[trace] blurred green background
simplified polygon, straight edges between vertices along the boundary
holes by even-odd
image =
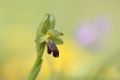
[[[34,42],[36,34],[36,30],[39,24],[43,17],[45,13],[50,13],[54,15],[56,19],[56,29],[64,33],[63,40],[64,38],[64,44],[59,46],[58,47],[60,51],[60,56],[59,58],[55,58],[47,54],[45,49],[45,53],[43,59],[44,59],[41,71],[37,79],[38,80],[120,80],[119,66],[120,62],[119,60],[120,54],[119,56],[120,50],[120,35],[119,37],[120,31],[120,15],[120,1],[118,0],[0,0],[0,80],[25,80],[28,76],[31,69],[34,63],[36,56],[36,51],[35,42]],[[112,21],[112,30],[108,38],[108,41],[106,41],[106,49],[98,54],[94,52],[89,51],[84,48],[80,47],[76,45],[76,41],[74,38],[75,32],[78,24],[83,21],[86,20],[91,20],[92,18],[102,14],[104,14],[110,17]]]

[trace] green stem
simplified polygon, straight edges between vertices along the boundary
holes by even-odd
[[[35,80],[40,70],[42,62],[42,58],[41,61],[38,56],[37,58],[31,72],[28,78],[28,80]]]
[[[28,80],[35,80],[38,75],[38,74],[40,71],[42,63],[43,59],[42,61],[42,57],[45,47],[46,43],[45,42],[41,43],[38,43],[36,42],[37,53],[41,53],[40,54],[39,56],[38,54],[34,65],[29,76],[28,75]]]

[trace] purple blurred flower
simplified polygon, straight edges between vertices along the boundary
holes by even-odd
[[[94,49],[99,48],[100,48],[100,47],[108,33],[109,33],[111,26],[110,20],[106,17],[104,16],[100,16],[98,17],[94,20],[89,22],[90,23],[81,23],[77,29],[76,34],[76,38],[78,43],[80,43],[80,45],[81,45],[88,48],[96,48]]]

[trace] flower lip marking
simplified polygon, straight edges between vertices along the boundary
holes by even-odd
[[[48,54],[51,54],[52,51],[54,57],[59,57],[59,51],[57,47],[53,41],[48,41],[47,44],[47,50]]]
[[[51,54],[52,50],[52,46],[53,47],[50,41],[48,41],[47,46],[47,50],[48,54]]]

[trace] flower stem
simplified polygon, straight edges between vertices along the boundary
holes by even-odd
[[[36,42],[37,53],[41,53],[40,54],[39,56],[38,54],[34,65],[30,74],[28,78],[28,80],[35,80],[37,76],[40,71],[42,63],[42,57],[45,47],[46,43],[45,42],[40,44]]]
[[[38,56],[37,58],[31,72],[28,78],[28,80],[35,80],[40,70],[42,62],[42,58],[41,61]]]

